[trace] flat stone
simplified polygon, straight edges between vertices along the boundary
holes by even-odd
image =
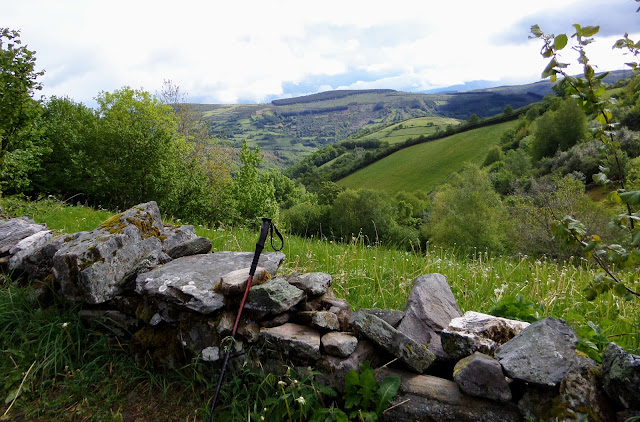
[[[355,350],[358,344],[357,338],[347,333],[339,332],[330,332],[322,336],[321,341],[322,347],[325,352],[334,356],[345,358],[351,355]]]
[[[532,324],[523,330],[514,338],[501,346],[495,351],[495,355],[509,377],[531,383],[555,387],[564,379],[576,356],[576,347],[578,340],[576,335],[564,320],[551,318],[547,318]]]
[[[442,345],[445,352],[454,360],[459,360],[476,352],[492,355],[498,346],[507,342],[530,324],[525,322],[506,319],[472,311],[468,311],[461,317],[452,319],[447,328],[441,332]]]
[[[512,393],[504,375],[501,366],[498,361],[484,354],[477,352],[459,361],[454,368],[454,380],[464,393],[475,397],[479,397],[501,402],[508,402],[512,400]]]
[[[640,356],[629,353],[619,346],[614,343],[609,343],[603,355],[603,361],[602,365],[604,373],[603,385],[605,390],[615,403],[625,409],[640,410]]]
[[[250,265],[253,258],[253,253],[218,252],[216,253],[181,257],[151,271],[139,274],[136,280],[136,290],[140,295],[152,297],[179,305],[203,314],[208,314],[222,308],[224,304],[224,296],[214,291],[219,284],[222,276],[232,271],[244,268]],[[265,253],[260,256],[259,264],[272,274],[276,272],[279,265],[284,259],[284,255],[280,253]]]
[[[305,298],[305,292],[288,283],[283,277],[277,277],[266,282],[260,285],[254,286],[250,289],[245,306],[246,310],[265,313],[274,315],[285,312]]]
[[[425,371],[435,360],[435,356],[423,345],[418,344],[410,338],[397,330],[381,319],[372,314],[366,312],[362,310],[358,310],[352,316],[350,320],[350,325],[358,332],[377,345],[398,358],[414,371],[421,373]]]
[[[210,252],[212,248],[212,241],[204,237],[197,237],[194,239],[192,239],[168,249],[166,253],[174,259],[181,257],[202,254],[206,254]]]
[[[429,274],[418,277],[414,280],[412,289],[403,310],[405,314],[397,330],[409,337],[417,343],[426,345],[431,352],[440,360],[447,361],[451,360],[441,346],[440,332],[446,329],[452,319],[463,316],[444,275],[438,274]]]
[[[11,249],[22,240],[38,232],[47,230],[46,225],[32,223],[20,218],[13,218],[0,225],[0,256],[3,255],[8,254]]]
[[[294,273],[287,277],[287,281],[293,285],[304,291],[311,297],[318,296],[325,294],[330,286],[332,281],[331,275],[319,272],[314,272],[312,273]]]
[[[249,277],[250,267],[237,270],[228,273],[222,276],[220,283],[217,288],[218,292],[224,295],[228,295],[244,293]],[[252,278],[252,286],[255,285],[261,284],[269,277],[269,273],[263,267],[257,267],[254,275]]]
[[[62,245],[64,241],[62,236],[54,236],[53,232],[49,230],[42,230],[24,239],[16,244],[10,251],[12,255],[8,263],[8,267],[10,271],[21,272],[26,273],[29,279],[43,279],[52,273],[53,263],[53,256]]]
[[[260,331],[260,337],[265,341],[273,344],[280,351],[291,356],[304,359],[308,358],[316,360],[320,358],[320,351],[321,337],[319,332],[313,328],[291,323],[287,323],[281,326],[270,328],[262,328]]]
[[[384,422],[407,422],[411,421],[432,422],[521,422],[521,417],[516,406],[511,403],[499,403],[485,399],[473,397],[463,394],[455,382],[440,378],[427,375],[418,375],[394,369],[379,368],[375,377],[380,381],[389,376],[398,376],[402,379],[399,392],[384,415]]]

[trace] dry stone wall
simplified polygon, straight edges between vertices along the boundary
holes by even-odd
[[[377,370],[377,376],[399,375],[402,380],[400,393],[383,419],[387,421],[468,421],[571,420],[614,421],[640,415],[640,356],[631,355],[613,343],[607,348],[602,366],[576,351],[577,337],[565,321],[551,318],[529,324],[470,311],[462,315],[444,275],[428,273],[415,279],[404,310],[364,309],[353,310],[345,300],[333,296],[330,273],[278,274],[278,270],[286,257],[280,252],[262,253],[232,351],[233,359],[262,359],[266,362],[311,366],[321,373],[317,379],[341,391],[346,373],[368,359]],[[62,235],[26,219],[0,220],[0,265],[3,270],[31,281],[35,292],[46,283],[67,300],[84,303],[80,316],[84,320],[102,319],[117,335],[130,336],[131,351],[171,367],[187,356],[196,356],[217,366],[222,359],[246,283],[253,253],[211,252],[211,241],[196,235],[192,226],[175,227],[163,224],[156,203],[149,201],[107,220],[93,231]]]

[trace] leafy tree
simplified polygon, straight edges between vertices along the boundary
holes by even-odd
[[[103,205],[126,208],[141,202],[156,200],[167,213],[176,209],[176,194],[178,190],[180,177],[184,174],[180,171],[180,158],[189,153],[188,146],[178,132],[176,118],[170,106],[165,105],[145,91],[125,87],[112,93],[103,92],[97,97],[99,122],[96,135],[87,146],[88,164],[91,169],[88,191],[90,196]]]
[[[551,157],[558,151],[564,151],[588,137],[587,124],[587,120],[585,114],[577,105],[575,100],[567,99],[562,102],[556,110],[547,110],[540,118],[536,119],[534,127],[534,141],[531,146],[531,152],[536,161],[544,157]]]
[[[90,191],[87,181],[91,179],[91,168],[86,160],[88,146],[96,135],[98,120],[96,113],[91,109],[80,103],[76,103],[67,97],[53,97],[48,99],[44,104],[42,119],[43,133],[42,137],[43,143],[51,151],[43,159],[42,167],[34,176],[34,188],[37,192],[49,194],[63,195],[67,198]],[[87,200],[87,197],[77,198]]]
[[[262,161],[261,151],[259,147],[251,151],[245,139],[241,146],[240,157],[241,167],[232,180],[229,192],[229,202],[232,206],[231,221],[241,224],[247,224],[253,226],[259,224],[259,217],[265,217],[277,218],[278,214],[278,205],[275,198],[275,189],[272,181],[267,177],[262,177],[258,169]]]
[[[461,173],[454,175],[453,180],[441,188],[435,195],[429,222],[429,230],[431,234],[431,241],[439,245],[452,246],[487,248],[493,251],[501,251],[505,249],[506,235],[503,225],[505,220],[505,210],[499,196],[493,189],[487,173],[474,165],[466,165]]]
[[[33,99],[34,91],[41,89],[41,85],[36,79],[45,72],[35,70],[35,52],[22,45],[20,38],[20,32],[6,28],[0,28],[0,191],[19,192],[29,186],[31,173],[39,168],[42,155],[48,151],[40,144],[40,131],[37,123],[41,113],[40,102]]]
[[[599,124],[595,132],[595,137],[601,141],[603,147],[612,158],[616,168],[611,169],[603,168],[603,172],[594,175],[594,181],[603,184],[612,184],[607,174],[609,170],[615,172],[619,189],[611,194],[611,199],[626,208],[626,212],[615,217],[612,221],[613,225],[628,233],[630,249],[618,244],[606,244],[598,234],[590,234],[585,225],[573,215],[555,216],[554,235],[569,244],[579,245],[589,257],[595,261],[602,271],[586,291],[587,299],[594,299],[598,294],[611,289],[618,294],[640,297],[640,293],[629,287],[625,281],[625,273],[613,271],[613,266],[620,268],[637,268],[640,264],[640,228],[637,223],[640,218],[637,209],[640,205],[640,191],[628,191],[625,186],[626,176],[623,169],[620,151],[620,143],[616,140],[614,130],[615,126],[610,100],[603,97],[604,89],[602,81],[606,73],[597,75],[586,54],[586,46],[594,41],[592,37],[599,32],[599,27],[574,24],[575,32],[571,37],[576,39],[577,45],[574,49],[579,53],[579,63],[583,65],[583,77],[575,77],[568,75],[565,70],[568,65],[559,61],[559,52],[567,45],[568,39],[567,34],[547,35],[536,24],[530,28],[533,36],[543,41],[542,56],[551,59],[542,74],[543,78],[550,77],[554,82],[559,74],[564,77],[568,93],[578,100],[578,106]],[[614,48],[626,48],[637,57],[640,47],[625,34],[624,38],[619,40],[614,44]],[[637,275],[637,271],[633,271],[626,281],[633,280]],[[637,63],[630,63],[633,68],[637,68]]]

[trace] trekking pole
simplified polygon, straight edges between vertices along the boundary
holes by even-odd
[[[270,218],[262,217],[263,223],[259,239],[257,243],[243,297],[241,301],[240,305],[231,334],[231,344],[228,346],[213,400],[211,406],[207,422],[211,422],[213,414],[226,370],[231,350],[235,337],[242,312],[252,283],[252,279],[256,271],[260,255],[264,247],[267,236],[271,232],[271,246],[276,251],[282,250],[283,244],[283,237],[272,222]],[[280,248],[276,249],[273,243],[273,235],[274,229],[281,242]]]

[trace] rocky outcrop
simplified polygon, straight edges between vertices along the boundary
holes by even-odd
[[[640,356],[631,354],[626,351],[614,343],[610,343],[605,350],[603,357],[604,381],[604,388],[608,396],[613,400],[615,404],[625,409],[640,410]]]

